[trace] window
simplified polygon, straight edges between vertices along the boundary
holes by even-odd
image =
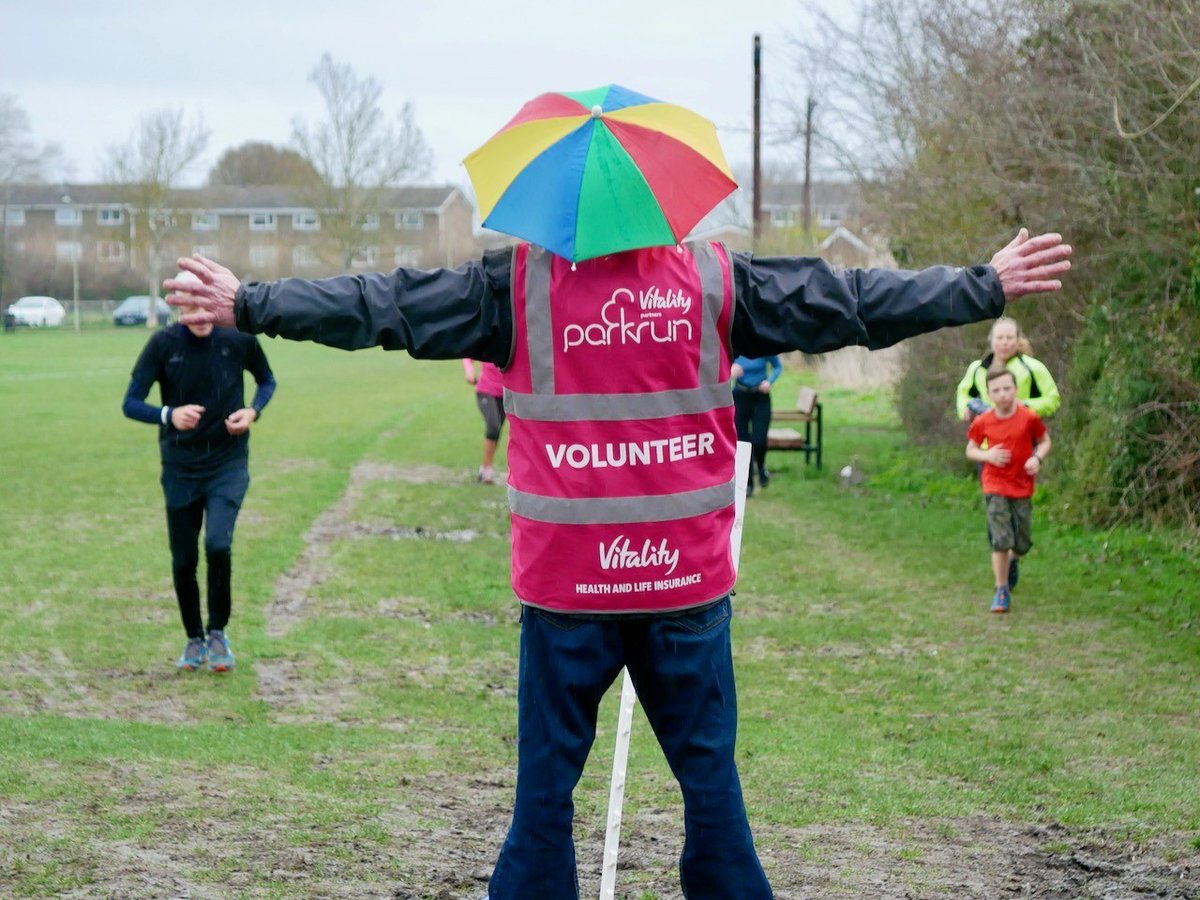
[[[398,267],[410,267],[417,266],[420,261],[420,252],[417,247],[401,245],[395,247],[394,256],[394,265]]]
[[[315,268],[319,263],[319,259],[313,248],[305,245],[301,245],[293,247],[292,256],[293,267],[296,269]]]
[[[219,249],[218,245],[195,245],[192,249],[192,254],[199,254],[205,257],[213,260],[217,260],[219,256]]]
[[[785,208],[778,208],[771,211],[771,223],[772,227],[783,228],[788,228],[795,225],[795,214],[794,210]]]
[[[55,249],[56,261],[61,262],[77,262],[81,260],[82,256],[82,243],[74,241],[57,241]]]
[[[374,268],[377,266],[378,252],[378,248],[373,246],[360,248],[354,255],[351,261],[351,266],[355,268]]]
[[[61,226],[78,226],[82,224],[82,211],[74,207],[60,207],[55,209],[55,224]]]
[[[423,230],[423,216],[421,212],[417,211],[403,211],[397,213],[395,219],[395,227],[399,230],[404,230],[408,231],[417,230]]]
[[[160,210],[150,213],[150,225],[153,230],[164,231],[168,231],[174,229],[176,225],[176,217],[171,213]]]
[[[831,227],[840,224],[842,218],[840,209],[818,209],[815,216],[822,227]]]
[[[249,250],[249,262],[252,267],[262,269],[268,269],[272,268],[276,265],[277,257],[277,248],[271,245],[252,245]]]
[[[119,263],[124,261],[126,257],[126,245],[119,241],[98,241],[96,244],[97,260],[103,263]]]
[[[120,208],[102,208],[97,211],[97,223],[102,226],[113,226],[122,224],[125,220],[124,214],[124,210]]]
[[[363,231],[375,231],[379,229],[380,221],[378,214],[364,214],[358,217],[358,221]]]
[[[276,231],[276,216],[272,213],[260,212],[250,213],[249,222],[249,227],[251,231]]]
[[[192,214],[192,231],[216,231],[219,227],[219,214],[210,212],[203,212]]]
[[[12,227],[25,226],[25,209],[22,207],[7,207],[5,211],[5,225]]]
[[[302,213],[294,213],[292,217],[292,224],[293,230],[300,231],[316,231],[320,230],[320,222],[318,214],[314,212],[304,212]]]

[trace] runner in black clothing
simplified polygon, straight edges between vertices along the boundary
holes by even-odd
[[[153,335],[137,360],[122,408],[128,418],[159,425],[162,474],[175,589],[188,643],[176,666],[191,672],[207,664],[214,672],[232,669],[235,660],[224,632],[231,609],[231,546],[235,521],[248,484],[248,430],[271,398],[276,382],[258,340],[228,327],[174,324]],[[206,525],[204,542],[208,575],[208,626],[203,628],[196,571],[199,562],[197,543],[202,522]],[[250,371],[258,385],[251,407],[244,407],[243,371]],[[155,380],[160,384],[162,407],[144,402]]]

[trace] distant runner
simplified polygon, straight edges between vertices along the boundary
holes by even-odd
[[[467,383],[475,387],[476,402],[484,421],[484,435],[482,461],[477,477],[479,483],[491,485],[494,481],[494,459],[502,429],[506,418],[503,403],[503,385],[501,373],[494,363],[483,362],[477,377],[473,359],[464,358],[462,362]]]
[[[176,664],[180,670],[194,671],[206,666],[219,673],[233,669],[235,661],[225,630],[231,613],[231,550],[235,522],[249,483],[248,458],[249,427],[257,421],[276,388],[275,379],[257,339],[228,327],[193,323],[170,325],[152,335],[135,364],[122,409],[128,418],[159,426],[163,485],[174,586],[188,643]],[[208,623],[202,623],[197,577],[198,539],[202,524],[205,528]],[[244,406],[243,371],[251,372],[258,386],[251,406]],[[153,382],[160,384],[161,406],[152,406],[145,401]],[[188,277],[185,272],[178,277],[186,283]]]

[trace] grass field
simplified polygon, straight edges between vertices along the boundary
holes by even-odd
[[[514,778],[517,611],[507,585],[507,524],[503,488],[474,485],[481,426],[458,362],[418,363],[402,355],[265,341],[280,389],[252,435],[251,485],[234,544],[234,674],[177,676],[172,664],[183,642],[171,588],[154,429],[122,418],[119,405],[144,330],[0,334],[0,895],[28,897],[479,897],[507,824]],[[1009,617],[989,616],[990,580],[976,485],[969,476],[934,473],[906,446],[886,396],[826,390],[826,471],[807,470],[796,456],[775,455],[772,487],[750,500],[734,629],[741,718],[740,772],[764,862],[779,897],[1200,897],[1200,567],[1194,535],[1081,531],[1035,511],[1035,542]],[[682,842],[680,796],[639,712],[634,724],[620,897],[680,897],[674,861]],[[617,691],[602,710],[599,743],[577,793],[577,837],[584,895],[596,892]],[[849,488],[835,474],[848,461],[869,477]],[[1069,465],[1069,439],[1060,439],[1054,465]],[[795,395],[790,373],[778,403]]]

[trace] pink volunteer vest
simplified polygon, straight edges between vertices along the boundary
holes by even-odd
[[[504,373],[504,404],[511,430],[508,454],[512,537],[512,585],[520,601],[561,612],[664,612],[703,604],[729,593],[735,580],[729,542],[734,515],[734,463],[736,438],[729,381],[732,292],[729,256],[722,245],[706,243],[631,251],[575,264],[528,244],[515,248],[512,270],[514,333],[512,361]]]

